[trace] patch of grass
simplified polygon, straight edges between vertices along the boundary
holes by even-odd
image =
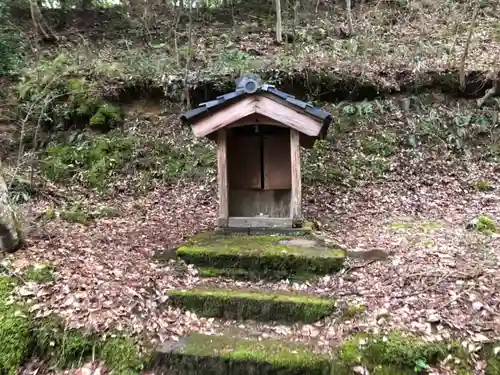
[[[107,339],[100,347],[100,356],[110,367],[116,374],[130,375],[139,373],[145,366],[149,359],[147,355],[138,355],[137,346],[130,338],[123,336],[114,336]]]
[[[490,191],[494,190],[494,188],[488,180],[478,180],[477,182],[476,180],[475,186],[476,190],[483,192]]]
[[[497,342],[486,345],[483,349],[482,357],[487,359],[487,362],[485,371],[485,375],[495,375],[500,373],[500,343]]]
[[[366,306],[364,305],[359,304],[355,303],[348,303],[342,314],[343,318],[348,319],[352,319],[362,314],[366,311]]]
[[[392,156],[396,152],[397,148],[397,137],[393,134],[388,133],[384,133],[377,137],[371,136],[364,137],[360,142],[361,148],[365,154],[372,155],[376,155],[384,157]]]
[[[489,235],[494,234],[498,232],[498,225],[495,220],[486,215],[480,215],[475,218],[469,223],[467,227],[472,230],[485,234]]]
[[[30,352],[32,341],[31,331],[32,325],[28,312],[21,306],[15,303],[11,303],[10,296],[16,285],[10,277],[4,276],[0,276],[0,375],[14,375]]]
[[[327,274],[340,270],[344,261],[345,254],[342,250],[318,248],[313,249],[279,244],[279,240],[290,239],[285,236],[237,236],[225,236],[208,233],[199,236],[195,236],[177,250],[177,256],[189,264],[193,264],[197,266],[224,269],[236,268],[263,275],[272,274],[276,277],[291,277],[295,275],[304,273]]]
[[[133,139],[125,138],[118,136],[98,136],[90,139],[69,144],[53,143],[47,149],[42,159],[42,172],[50,179],[56,181],[67,181],[73,179],[90,187],[103,189],[117,172],[121,168],[131,159],[135,142]]]
[[[26,280],[33,281],[40,283],[45,283],[53,281],[54,266],[49,263],[41,263],[33,265],[28,266],[24,273],[24,277]]]
[[[336,303],[332,300],[297,294],[272,293],[252,291],[224,290],[212,290],[197,289],[185,291],[169,291],[169,298],[174,306],[184,308],[197,313],[197,315],[209,317],[220,317],[234,319],[251,319],[263,321],[278,321],[282,320],[291,322],[300,321],[307,323],[313,323],[332,313],[335,308]]]

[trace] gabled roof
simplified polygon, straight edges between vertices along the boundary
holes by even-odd
[[[249,96],[261,93],[268,93],[286,102],[293,108],[322,122],[322,133],[325,134],[332,120],[331,114],[318,108],[313,106],[309,103],[300,100],[291,95],[277,89],[272,85],[263,83],[259,76],[254,74],[248,74],[237,79],[236,84],[236,91],[219,96],[216,99],[200,104],[199,107],[189,111],[181,115],[182,122],[186,124],[190,124],[201,119],[206,116],[214,113],[225,107],[242,99],[246,96]]]

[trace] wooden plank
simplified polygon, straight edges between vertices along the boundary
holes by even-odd
[[[217,157],[218,183],[219,205],[219,224],[227,221],[229,215],[228,213],[229,209],[228,196],[228,179],[227,156],[227,129],[222,129],[217,132]]]
[[[316,120],[309,116],[299,112],[283,104],[264,96],[260,96],[256,98],[257,102],[256,111],[260,114],[280,122],[281,123],[288,126],[293,129],[310,136],[317,136],[321,133],[322,125],[321,121]]]
[[[256,113],[249,115],[238,120],[227,126],[227,128],[232,128],[250,125],[272,125],[285,128],[289,129],[289,127],[277,121],[263,115]]]
[[[280,218],[258,217],[229,217],[228,222],[228,227],[239,228],[291,228],[293,225],[293,220],[290,218]]]
[[[258,134],[248,135],[231,134],[228,138],[228,179],[230,189],[260,189],[262,185],[261,178],[261,165],[260,138]]]
[[[263,141],[263,148],[264,188],[265,190],[284,189],[291,189],[291,164],[290,141],[289,133],[285,135],[265,135]]]
[[[300,220],[302,215],[301,210],[301,176],[300,153],[300,136],[299,132],[295,130],[291,130],[290,139],[291,163],[291,179],[292,187],[290,209],[291,218],[294,220]]]
[[[214,132],[244,117],[256,112],[256,99],[254,96],[250,96],[217,111],[210,115],[196,122],[192,126],[192,130],[196,137],[202,137]]]
[[[291,189],[283,190],[239,189],[231,189],[229,192],[229,216],[236,217],[251,217],[262,216],[280,218],[290,218],[290,205]]]

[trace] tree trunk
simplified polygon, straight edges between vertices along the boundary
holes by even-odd
[[[276,42],[278,43],[282,43],[282,27],[281,8],[281,0],[275,0],[276,4]]]
[[[477,0],[474,9],[471,21],[469,28],[466,42],[462,56],[460,64],[459,74],[460,86],[461,91],[466,91],[466,81],[465,66],[468,53],[476,21],[480,8],[480,2],[481,1]]]
[[[20,246],[22,242],[22,238],[16,215],[9,203],[7,186],[4,179],[1,168],[1,163],[0,166],[0,249],[10,253],[16,251]]]
[[[30,0],[30,11],[33,24],[35,31],[42,40],[48,42],[53,41],[57,41],[57,37],[55,35],[46,23],[41,12],[41,9],[37,0]]]
[[[354,32],[353,28],[352,11],[352,7],[351,0],[346,0],[346,14],[348,30],[348,34],[349,36],[353,36]]]

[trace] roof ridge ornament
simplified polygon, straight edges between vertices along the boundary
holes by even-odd
[[[236,90],[242,90],[248,94],[252,94],[256,92],[261,88],[264,83],[260,76],[254,73],[248,73],[236,79]]]

